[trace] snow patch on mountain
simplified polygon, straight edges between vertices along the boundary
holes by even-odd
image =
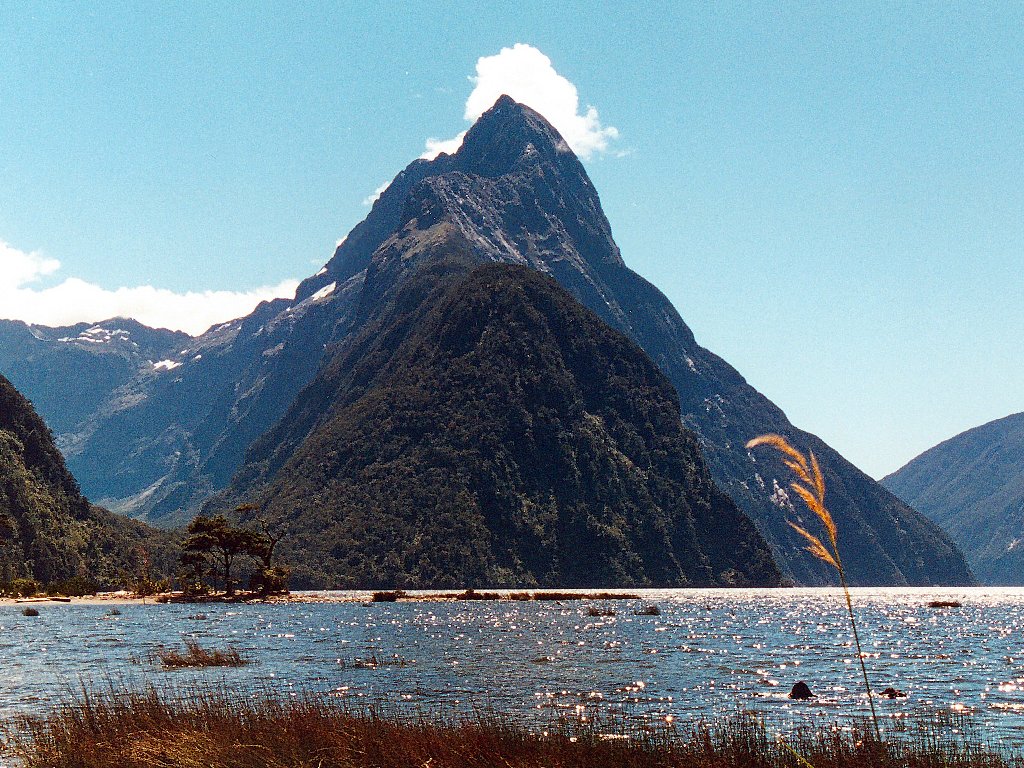
[[[64,336],[57,338],[58,342],[69,343],[73,342],[99,344],[109,343],[115,341],[123,341],[132,343],[130,332],[122,328],[106,329],[99,325],[95,325],[82,331],[76,336]]]
[[[308,299],[311,301],[317,301],[325,298],[333,293],[336,287],[336,282],[332,282],[327,285],[316,292]]]

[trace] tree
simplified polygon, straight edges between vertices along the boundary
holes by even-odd
[[[257,561],[257,567],[250,580],[250,589],[264,594],[287,592],[287,585],[290,574],[290,568],[275,565],[273,561],[275,548],[285,534],[279,526],[271,524],[266,518],[261,517],[257,519],[261,532],[253,535],[252,549],[247,553]],[[259,512],[258,506],[251,504],[243,504],[236,508],[236,513],[241,514]]]
[[[259,544],[257,534],[244,528],[232,526],[225,516],[207,517],[199,515],[186,528],[187,536],[183,544],[184,552],[182,558],[184,564],[196,567],[198,558],[214,557],[219,562],[220,572],[226,595],[234,594],[234,584],[231,573],[236,557],[241,554],[248,554],[256,550]]]
[[[178,577],[186,596],[192,597],[207,593],[209,589],[204,580],[208,564],[206,554],[200,551],[183,551],[180,557],[180,561],[184,571]]]
[[[135,594],[144,597],[153,594],[155,590],[155,586],[152,576],[152,572],[151,557],[148,549],[142,545],[135,546],[134,552],[136,560],[136,571],[133,585]]]

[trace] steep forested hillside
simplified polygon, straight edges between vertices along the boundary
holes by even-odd
[[[418,251],[402,246],[413,235],[445,222],[469,244],[474,260],[522,264],[552,276],[583,305],[636,342],[669,378],[679,396],[684,424],[696,434],[716,481],[757,524],[787,576],[806,584],[833,582],[831,569],[804,553],[804,542],[786,524],[802,512],[786,495],[790,474],[773,456],[753,457],[744,447],[747,440],[761,433],[778,432],[819,456],[829,486],[829,507],[844,533],[842,546],[849,577],[857,584],[968,584],[974,581],[961,552],[940,528],[912,509],[817,438],[794,427],[779,408],[753,388],[729,364],[698,344],[677,311],[660,291],[625,265],[595,190],[584,168],[555,129],[539,114],[504,96],[470,129],[457,153],[411,163],[382,195],[365,221],[340,245],[325,270],[301,284],[296,298],[312,297],[329,285],[362,278],[361,309],[371,309],[413,270]]]
[[[108,586],[135,569],[138,558],[135,548],[148,543],[150,533],[142,524],[119,517],[92,505],[81,495],[78,485],[68,471],[48,429],[29,403],[6,378],[0,376],[0,582],[9,583],[16,578],[34,578],[45,585],[77,577]]]
[[[945,528],[965,552],[972,567],[981,580],[989,584],[1024,585],[1024,413],[1018,413],[967,431],[930,449],[882,481],[892,491]]]
[[[411,277],[367,330],[302,393],[281,424],[254,448],[235,493],[254,492],[263,514],[282,522],[289,531],[281,550],[294,564],[298,584],[349,586],[464,586],[468,585],[651,586],[777,584],[780,576],[757,529],[712,482],[694,438],[682,428],[676,396],[669,382],[638,347],[579,305],[551,279],[523,267],[487,265],[466,276],[464,266],[441,260]],[[434,242],[437,255],[457,250],[441,228],[421,239]]]

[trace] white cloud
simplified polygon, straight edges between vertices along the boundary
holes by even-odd
[[[39,279],[41,277],[52,274],[59,269],[59,261],[52,259],[47,259],[37,252],[23,252],[0,240],[0,277],[1,285],[9,283],[16,286]]]
[[[380,185],[369,195],[363,199],[362,204],[365,206],[372,206],[380,196],[390,185],[391,181],[386,181]],[[338,247],[344,239],[338,241]]]
[[[23,252],[0,240],[0,317],[53,326],[98,321],[117,316],[133,318],[149,326],[168,328],[198,334],[214,324],[246,315],[262,300],[293,297],[299,281],[287,280],[275,285],[240,292],[228,291],[175,292],[150,286],[123,287],[111,290],[71,276],[51,287],[37,287],[30,284],[59,270],[60,262],[33,252]]]
[[[426,149],[420,158],[430,160],[442,153],[453,154],[460,148],[467,131],[463,131],[453,138],[449,139],[428,138],[426,142]]]
[[[544,116],[560,133],[576,154],[585,159],[608,150],[610,142],[618,138],[618,130],[611,126],[602,126],[596,108],[589,105],[581,112],[578,92],[574,84],[556,71],[548,57],[535,47],[522,43],[517,43],[510,48],[502,48],[498,54],[479,58],[476,65],[476,76],[468,78],[475,85],[466,102],[464,116],[467,121],[476,121],[503,93],[531,107]],[[428,139],[424,158],[431,159],[442,151],[453,153],[461,144],[463,133],[447,141]]]

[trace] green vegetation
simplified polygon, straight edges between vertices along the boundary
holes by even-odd
[[[575,301],[550,278],[526,268],[493,264],[472,269],[444,260],[460,246],[445,241],[438,262],[420,265],[360,337],[346,346],[303,393],[277,428],[258,442],[238,476],[235,499],[251,498],[289,530],[279,548],[294,568],[294,584],[307,588],[460,588],[466,585],[535,587],[776,585],[781,580],[767,547],[753,525],[712,482],[695,437],[683,428],[673,387],[639,348]]]
[[[22,596],[44,591],[53,594],[83,594],[123,584],[134,566],[135,552],[140,547],[153,552],[156,558],[166,562],[170,544],[166,535],[92,505],[81,494],[53,440],[49,430],[30,405],[4,377],[0,376],[0,592]]]
[[[153,691],[86,696],[43,717],[21,717],[7,751],[27,768],[169,768],[173,766],[216,766],[220,768],[278,768],[304,766],[327,768],[403,768],[426,765],[432,768],[540,768],[800,768],[796,751],[818,768],[1003,768],[1022,765],[1020,757],[1007,757],[977,741],[948,735],[958,729],[940,724],[906,725],[904,738],[882,745],[866,728],[801,730],[782,743],[757,720],[747,717],[642,731],[630,738],[605,738],[604,733],[622,737],[621,723],[576,724],[555,722],[541,734],[502,720],[483,717],[459,721],[404,721],[348,711],[340,702],[308,698],[254,699],[198,692],[176,699]]]
[[[254,565],[250,579],[250,590],[263,595],[286,593],[289,569],[274,564],[274,551],[283,534],[275,532],[265,520],[260,520],[261,532],[241,526],[233,525],[223,514],[212,517],[197,516],[186,528],[180,560],[186,571],[182,578],[186,593],[192,595],[205,594],[210,590],[203,579],[210,574],[223,585],[225,595],[229,597],[235,594],[235,583],[231,570],[240,558],[249,558]],[[235,511],[253,512],[257,509],[251,505],[246,505]]]
[[[18,597],[31,597],[37,595],[42,589],[42,585],[36,580],[32,578],[21,577],[15,579],[3,588],[3,594]]]
[[[1024,413],[1017,413],[968,430],[926,451],[880,482],[899,497],[944,528],[964,551],[973,570],[983,583],[997,585],[1024,585],[1024,547],[1019,545],[1024,538]]]
[[[198,515],[186,528],[186,537],[183,544],[182,563],[192,567],[199,565],[201,570],[206,570],[208,558],[212,558],[215,564],[209,569],[216,573],[218,566],[225,593],[229,596],[234,594],[234,582],[232,578],[232,567],[236,558],[251,551],[255,545],[255,535],[245,528],[232,526],[222,514],[211,518]]]

